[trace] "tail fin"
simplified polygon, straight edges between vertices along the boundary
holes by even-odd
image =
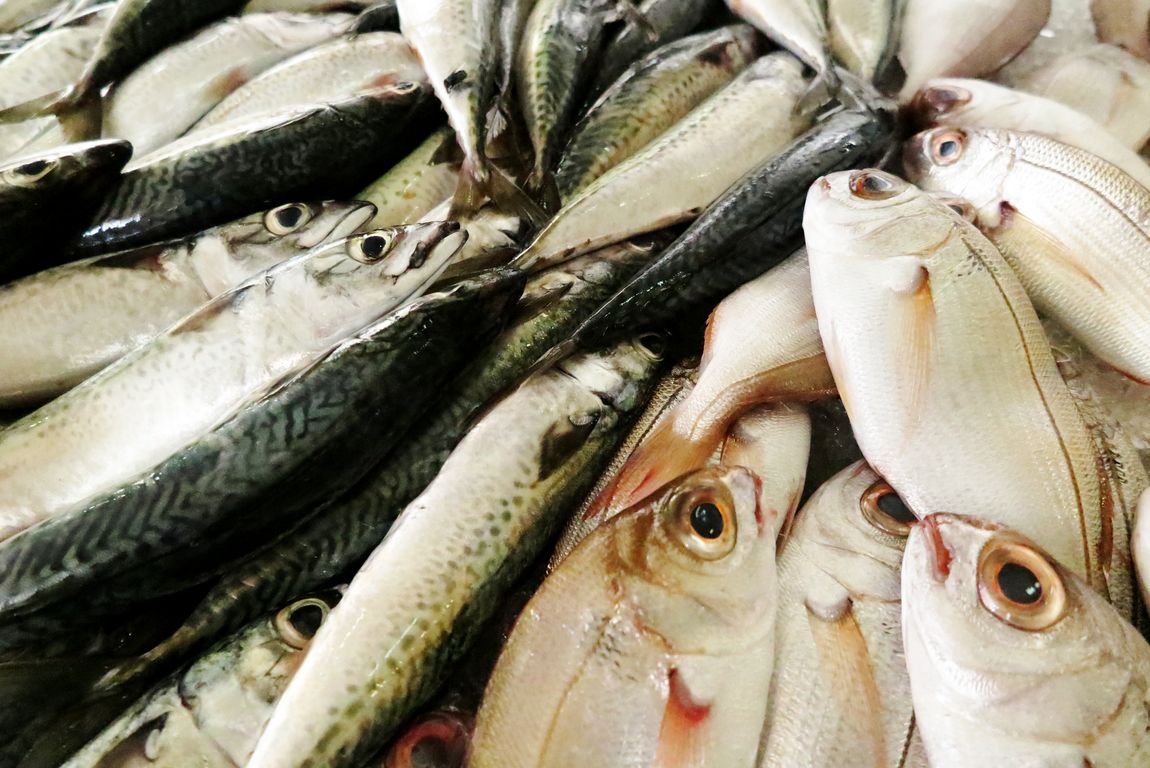
[[[491,200],[501,209],[514,214],[527,221],[534,230],[542,226],[552,217],[543,209],[498,168],[492,167],[489,171],[487,183],[487,191]]]
[[[562,206],[557,183],[553,175],[545,168],[537,165],[532,171],[526,183],[527,188],[542,202],[543,209],[553,214],[557,212]]]

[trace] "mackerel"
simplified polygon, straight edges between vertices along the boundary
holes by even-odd
[[[725,0],[732,11],[753,25],[781,47],[791,52],[832,84],[837,81],[829,48],[828,32],[822,4],[819,0]]]
[[[907,0],[827,0],[826,9],[830,50],[840,62],[866,82],[873,82],[885,72],[897,53],[900,42],[902,18]]]
[[[373,226],[389,226],[416,222],[426,216],[454,191],[459,171],[449,164],[437,162],[436,155],[445,142],[454,141],[449,128],[442,128],[434,133],[410,154],[356,196],[375,205],[377,210],[372,222]]]

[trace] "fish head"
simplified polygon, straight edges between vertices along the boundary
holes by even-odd
[[[929,82],[917,92],[904,109],[904,113],[912,125],[925,128],[951,122],[974,100],[974,93],[964,79],[949,80],[937,79]]]
[[[75,198],[97,198],[104,193],[108,185],[117,179],[131,155],[131,144],[121,140],[99,140],[67,145],[24,156],[0,165],[0,197],[32,202],[67,195],[73,197],[67,202],[72,203]]]
[[[711,652],[735,652],[762,635],[774,610],[775,527],[761,509],[758,475],[744,468],[714,465],[690,473],[674,481],[650,498],[603,525],[614,528],[620,581],[640,612],[645,625],[673,648],[680,650],[707,648]]]
[[[453,710],[439,710],[419,718],[402,732],[395,740],[386,755],[381,768],[461,768],[465,765],[474,725],[472,718],[465,713]]]
[[[253,214],[219,228],[220,235],[229,250],[240,258],[252,249],[266,250],[270,245],[285,254],[301,252],[351,236],[374,216],[375,208],[371,203],[359,201],[310,201],[286,203],[264,212]]]
[[[991,726],[1002,722],[1013,736],[1061,742],[1105,726],[1121,704],[1131,673],[1131,651],[1125,640],[1135,632],[1104,600],[1032,541],[1008,528],[980,519],[947,514],[931,514],[913,530],[907,543],[902,572],[903,631],[916,711],[928,736],[938,717],[962,717]]]
[[[903,162],[908,179],[926,191],[950,193],[971,202],[978,213],[981,226],[997,226],[1001,218],[1001,206],[1005,199],[1004,186],[1017,154],[1016,143],[1009,132],[995,129],[944,126],[921,132],[910,139],[904,147]]]
[[[801,512],[792,538],[820,567],[851,594],[862,594],[884,601],[897,602],[900,598],[900,571],[905,543],[918,518],[897,492],[864,461],[859,461],[841,471],[823,484],[809,500]],[[784,553],[791,542],[783,543]]]
[[[447,266],[467,240],[467,235],[458,222],[441,221],[375,229],[334,242],[313,251],[310,266],[311,275],[320,283],[335,280],[358,292],[366,299],[370,299],[373,288],[381,288],[390,293],[414,293],[432,282]]]

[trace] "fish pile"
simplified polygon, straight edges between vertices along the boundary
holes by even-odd
[[[1118,0],[0,0],[0,768],[925,768],[1150,766],[1150,1]]]

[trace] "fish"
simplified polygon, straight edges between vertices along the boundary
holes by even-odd
[[[353,35],[369,32],[386,31],[399,32],[399,18],[397,0],[384,0],[384,2],[377,2],[372,4],[357,15],[352,31]]]
[[[350,26],[353,17],[346,15],[247,14],[217,22],[185,40],[162,51],[118,83],[106,104],[103,122],[103,136],[128,139],[136,156],[146,155],[179,137],[225,97],[275,63],[343,34]],[[179,94],[179,99],[171,99],[164,109],[156,109],[156,103],[169,94]]]
[[[24,614],[70,599],[92,605],[110,601],[118,607],[163,595],[175,575],[177,584],[250,552],[252,543],[288,529],[352,488],[384,458],[445,384],[467,364],[472,350],[493,338],[521,292],[525,278],[517,273],[487,274],[419,298],[364,329],[248,407],[131,482],[29,530],[0,547],[0,618]],[[193,551],[185,551],[188,539],[197,542]],[[112,596],[93,597],[95,588]]]
[[[526,221],[514,213],[508,213],[496,205],[488,203],[473,213],[456,219],[468,236],[467,241],[443,275],[442,281],[448,282],[492,266],[503,266],[518,250],[518,244],[527,225]],[[454,204],[454,198],[449,198],[420,218],[424,221],[445,220],[451,215]]]
[[[243,7],[241,12],[245,14],[252,13],[283,12],[304,13],[358,12],[375,5],[375,0],[249,0]]]
[[[1027,46],[1044,27],[1051,14],[1051,0],[992,0],[980,4],[978,13],[971,13],[970,5],[960,0],[907,0],[898,57],[907,75],[901,93],[904,100],[917,92],[927,80],[938,77],[982,77],[999,69]]]
[[[192,764],[220,768],[244,765],[273,707],[297,671],[318,630],[339,602],[341,589],[333,589],[291,602],[274,614],[251,623],[145,693],[85,746],[63,764],[67,768],[128,768],[145,764],[163,768],[181,768]]]
[[[448,128],[442,128],[432,134],[409,155],[397,163],[382,176],[356,195],[356,199],[368,201],[376,206],[376,213],[371,222],[371,226],[389,226],[412,223],[420,220],[437,208],[442,201],[453,193],[458,177],[458,170],[450,165],[436,161],[436,154],[445,142],[454,140]]]
[[[1092,0],[1090,8],[1098,38],[1101,42],[1118,45],[1144,60],[1150,60],[1150,3],[1145,0]]]
[[[937,510],[976,511],[1034,536],[1129,616],[1132,596],[1124,520],[1104,491],[1109,481],[1090,432],[1059,373],[1033,307],[1006,260],[980,231],[943,203],[903,180],[875,169],[832,174],[811,187],[804,220],[813,297],[826,355],[859,445],[869,464],[893,486],[910,509],[927,513]],[[923,467],[962,466],[963,473],[923,472]]]
[[[1022,81],[1022,87],[1026,90],[1062,103],[1087,115],[1106,128],[1120,141],[1135,150],[1141,149],[1150,137],[1150,64],[1126,51],[1113,45],[1099,44],[1065,54],[1037,69]]]
[[[1139,154],[1124,144],[1105,128],[1081,112],[1054,100],[979,80],[957,79],[931,79],[914,97],[907,110],[920,129],[943,125],[965,127],[981,127],[1036,133],[1091,153],[1116,166],[1140,184],[1150,187],[1150,168]]]
[[[408,714],[431,696],[477,631],[477,624],[492,615],[502,592],[541,551],[549,537],[589,485],[643,400],[661,357],[637,341],[627,341],[601,353],[567,361],[563,368],[539,373],[491,409],[460,442],[432,483],[405,509],[391,531],[352,580],[342,603],[319,634],[300,670],[274,711],[249,764],[249,768],[357,765],[381,746]],[[500,452],[489,450],[494,441],[501,443]]]
[[[436,476],[454,448],[496,398],[518,386],[542,351],[551,346],[630,274],[654,255],[661,241],[651,240],[612,247],[533,277],[526,286],[517,315],[510,326],[441,394],[441,401],[412,430],[410,439],[399,443],[397,450],[352,493],[248,561],[229,569],[194,608],[182,626],[169,639],[135,659],[128,660],[109,671],[100,684],[101,690],[113,690],[157,667],[198,649],[223,632],[235,629],[282,602],[324,584],[362,562],[386,535],[398,515]],[[643,337],[647,346],[658,347],[658,337]]]
[[[909,178],[928,190],[952,192],[972,202],[979,227],[988,235],[1017,274],[1036,308],[1075,334],[1093,353],[1135,381],[1150,383],[1150,303],[1146,302],[1142,285],[1150,286],[1150,224],[1143,223],[1144,211],[1150,208],[1150,189],[1095,155],[1041,136],[987,128],[938,128],[917,135],[907,146],[904,161]]]
[[[801,219],[808,186],[825,173],[880,162],[894,144],[895,121],[888,110],[841,110],[816,124],[778,154],[753,167],[721,194],[656,260],[629,281],[544,360],[559,359],[574,349],[589,348],[635,328],[652,328],[704,307],[708,307],[794,253],[801,238]]]
[[[754,766],[772,669],[776,610],[775,530],[760,507],[757,476],[746,469],[719,465],[684,475],[641,506],[617,516],[592,533],[551,573],[523,612],[493,673],[477,720],[469,766],[509,768],[580,765],[622,766]]]
[[[636,13],[623,20],[623,27],[603,45],[589,91],[591,98],[596,99],[629,68],[655,50],[687,36],[701,25],[707,15],[717,4],[716,0],[643,0],[635,5]]]
[[[373,32],[318,45],[268,69],[221,100],[189,130],[188,135],[195,136],[227,123],[234,123],[280,112],[312,103],[333,103],[377,89],[405,82],[421,83],[426,81],[426,76],[414,53],[402,36],[389,32]]]
[[[524,120],[534,151],[534,161],[526,187],[545,200],[545,208],[552,210],[559,207],[550,176],[558,159],[557,154],[564,143],[576,118],[576,111],[605,40],[607,25],[619,12],[622,5],[619,0],[537,0],[527,22],[519,48],[515,77]]]
[[[779,555],[776,672],[772,680],[759,767],[841,765],[904,768],[903,759],[915,728],[901,635],[900,571],[906,539],[917,518],[893,489],[862,460],[843,469],[822,485],[801,509]]]
[[[66,244],[83,229],[89,216],[100,206],[104,196],[117,185],[121,170],[129,160],[131,149],[128,143],[117,140],[100,140],[64,146],[0,163],[0,239],[4,244],[0,262],[0,282],[5,282],[67,261]]]
[[[496,130],[490,131],[497,136],[510,125],[514,125],[519,115],[519,106],[515,99],[515,70],[527,23],[537,0],[501,0],[498,12],[498,23],[499,51],[497,82],[497,105],[491,116],[497,120]],[[518,138],[512,134],[513,140]]]
[[[746,284],[721,302],[708,320],[704,351],[698,381],[690,394],[649,434],[616,477],[585,512],[585,517],[608,516],[637,504],[682,474],[702,466],[721,444],[733,421],[748,407],[770,403],[811,401],[834,395],[835,388],[824,352],[809,288],[807,256],[800,250],[760,277]]]
[[[9,331],[0,337],[0,409],[36,406],[64,393],[210,300],[251,277],[295,255],[352,234],[372,217],[369,204],[318,201],[288,204],[217,227],[185,239],[61,265],[0,287],[0,323]]]
[[[573,130],[571,140],[563,150],[554,175],[560,201],[568,201],[607,171],[649,144],[710,96],[729,83],[755,59],[757,51],[756,34],[750,26],[727,27],[677,40],[654,50],[635,63],[590,106]]]
[[[132,160],[72,250],[78,255],[93,255],[183,236],[275,204],[289,201],[304,188],[333,194],[352,177],[404,153],[403,130],[418,121],[428,102],[428,87],[414,83],[403,83],[336,103],[311,105],[289,112],[226,125],[172,143],[151,154]]]
[[[745,172],[748,165],[776,154],[810,126],[811,118],[794,109],[808,86],[799,60],[781,51],[761,58],[650,144],[604,174],[565,205],[514,262],[520,268],[537,271],[609,244],[694,218]]]
[[[1026,536],[985,519],[935,513],[914,528],[907,542],[902,573],[902,626],[916,722],[932,766],[939,768],[1001,764],[1107,767],[1141,765],[1150,760],[1150,719],[1144,706],[1150,684],[1150,647],[1141,635],[1069,568]]]
[[[225,293],[61,397],[0,432],[0,541],[112,489],[152,468],[232,414],[267,393],[281,378],[308,365],[349,335],[421,293],[463,244],[456,223],[443,222],[375,231],[328,244],[291,259]],[[148,424],[147,434],[140,434],[139,424]]]
[[[838,83],[830,51],[827,26],[823,3],[813,0],[725,0],[729,8],[740,17],[752,24],[778,45],[792,53],[817,72],[832,86]]]
[[[472,723],[465,715],[452,711],[437,711],[421,717],[408,727],[387,753],[380,768],[464,768],[470,744]]]
[[[901,26],[907,0],[883,0],[879,3],[868,0],[827,0],[826,7],[829,46],[835,57],[851,71],[867,82],[872,82],[883,75],[897,54],[901,38]]]

